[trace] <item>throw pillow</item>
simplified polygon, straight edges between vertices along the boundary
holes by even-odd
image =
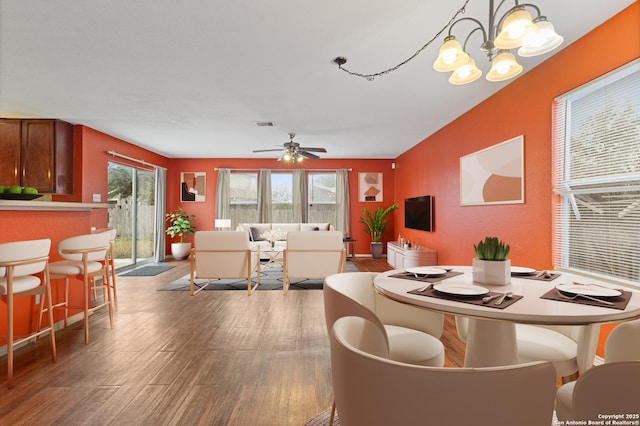
[[[255,227],[251,227],[250,230],[250,240],[253,241],[262,241],[265,239],[261,237],[262,232],[259,229]]]

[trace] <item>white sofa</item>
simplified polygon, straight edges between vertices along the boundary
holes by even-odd
[[[286,236],[287,232],[296,231],[326,231],[333,230],[333,226],[328,223],[239,223],[236,230],[241,231],[245,231],[249,233],[251,251],[257,251],[259,246],[261,250],[270,248],[270,242],[261,237],[267,230],[273,230],[280,233],[281,239],[275,242],[275,247],[280,250],[286,249]]]

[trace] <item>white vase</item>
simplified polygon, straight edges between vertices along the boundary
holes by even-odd
[[[490,285],[506,285],[510,284],[511,270],[511,264],[510,260],[500,261],[493,261],[481,260],[477,258],[474,258],[472,264],[472,271],[473,281],[479,283]]]
[[[176,260],[181,260],[185,259],[189,256],[191,248],[191,243],[186,243],[171,243],[171,249],[172,257]]]

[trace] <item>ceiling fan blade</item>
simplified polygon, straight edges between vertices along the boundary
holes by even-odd
[[[268,152],[282,151],[284,149],[282,148],[276,148],[274,149],[270,149],[254,150],[252,151],[253,153]]]
[[[305,151],[312,152],[318,152],[325,153],[327,152],[325,148],[316,148],[304,147],[300,147],[300,149]]]
[[[303,150],[302,150],[298,152],[300,153],[299,154],[307,158],[315,160],[320,158],[319,156],[315,155]]]

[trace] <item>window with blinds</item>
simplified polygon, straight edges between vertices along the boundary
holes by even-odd
[[[553,106],[554,172],[554,189],[559,198],[555,211],[554,254],[555,267],[621,281],[637,286],[640,281],[640,60],[631,63],[556,99]]]

